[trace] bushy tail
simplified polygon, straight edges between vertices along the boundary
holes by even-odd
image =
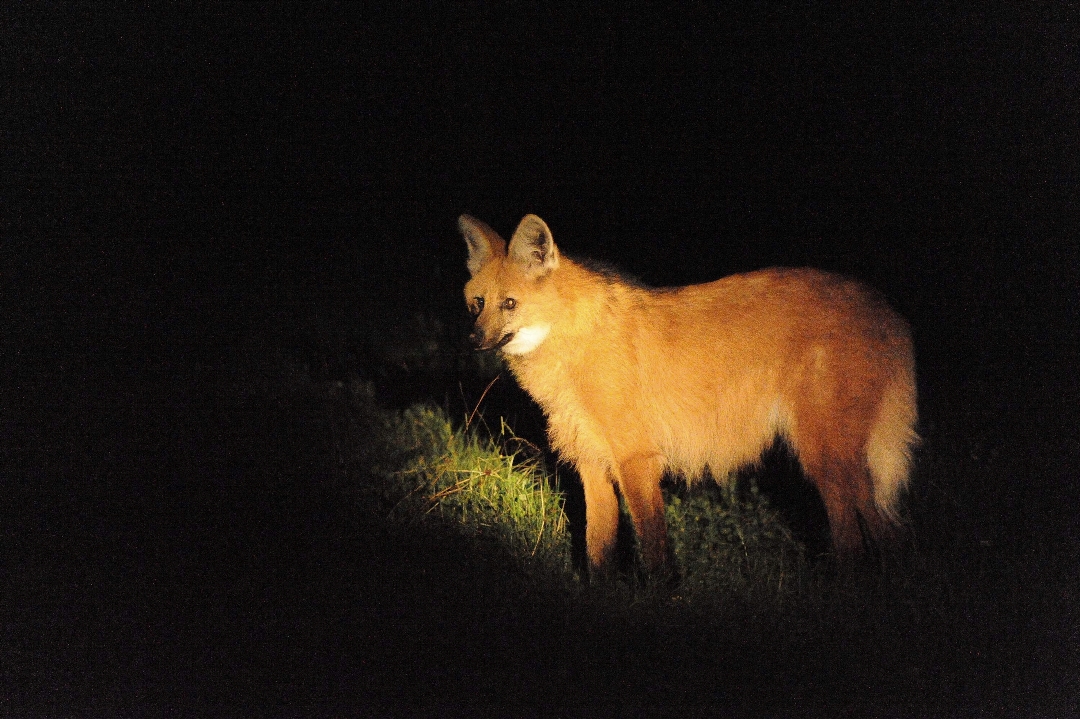
[[[866,450],[868,464],[874,488],[875,503],[883,516],[893,522],[898,523],[898,506],[901,493],[908,484],[914,448],[921,441],[915,430],[917,419],[917,394],[913,369],[907,368],[893,379],[884,392],[877,420],[871,430]]]

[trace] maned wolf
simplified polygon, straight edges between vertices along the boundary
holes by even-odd
[[[547,224],[534,214],[523,218],[508,244],[485,223],[463,214],[458,225],[468,245],[466,300],[475,322],[470,338],[477,350],[499,349],[522,387],[540,404],[548,419],[551,445],[579,471],[585,492],[587,552],[592,570],[604,570],[613,554],[618,524],[617,488],[628,505],[646,567],[653,571],[671,569],[660,481],[665,472],[693,479],[708,471],[717,478],[757,460],[778,435],[783,437],[820,493],[828,515],[833,546],[839,556],[860,553],[867,542],[884,543],[895,534],[899,494],[908,482],[917,413],[913,351],[908,326],[875,292],[851,280],[811,269],[766,269],[693,286],[653,289],[629,282],[610,271],[570,260],[557,249]]]

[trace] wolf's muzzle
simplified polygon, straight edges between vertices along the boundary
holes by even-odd
[[[485,334],[482,330],[476,329],[470,333],[468,338],[475,351],[481,351],[498,350],[510,342],[515,337],[513,332],[504,335],[496,344],[487,344]]]

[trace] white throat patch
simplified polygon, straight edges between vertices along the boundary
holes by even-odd
[[[541,324],[524,327],[516,331],[512,340],[502,347],[502,351],[511,354],[520,355],[530,352],[540,345],[546,338],[551,328],[551,324]]]

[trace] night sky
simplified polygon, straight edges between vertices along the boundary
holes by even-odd
[[[311,367],[330,353],[329,373],[379,379],[374,364],[435,320],[448,351],[456,351],[464,325],[465,245],[455,228],[458,215],[469,212],[508,236],[525,213],[544,217],[562,251],[608,262],[652,285],[686,284],[771,265],[811,265],[848,274],[878,288],[913,325],[925,435],[931,447],[968,441],[1004,460],[991,485],[955,488],[1008,530],[1077,539],[1077,371],[1080,349],[1080,18],[1063,4],[1016,3],[993,9],[958,9],[942,3],[799,4],[793,9],[764,2],[696,3],[674,12],[662,4],[632,2],[615,11],[462,2],[404,4],[391,11],[371,3],[242,4],[185,9],[117,3],[5,3],[0,10],[0,287],[4,381],[18,383],[37,373],[58,378],[212,364],[238,352],[279,352]]]
[[[318,316],[347,325],[346,346],[371,345],[417,313],[460,320],[465,253],[454,219],[467,211],[507,234],[529,211],[545,217],[564,251],[607,261],[653,285],[684,284],[769,265],[812,265],[853,275],[881,289],[913,324],[924,383],[1008,382],[1007,391],[984,390],[987,400],[1027,406],[1053,402],[1042,421],[1054,424],[1075,390],[1080,162],[1080,57],[1075,14],[1052,6],[964,12],[937,6],[848,11],[820,2],[783,10],[761,3],[670,12],[639,2],[616,12],[494,8],[485,3],[426,4],[379,11],[360,5],[236,6],[195,11],[115,5],[6,7],[3,11],[2,229],[9,350],[29,359],[114,355],[119,363],[207,356],[251,338],[295,349],[318,345]]]

